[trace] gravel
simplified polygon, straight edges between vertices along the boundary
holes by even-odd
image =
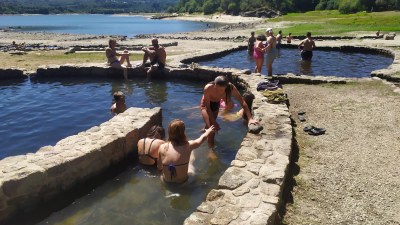
[[[297,184],[292,191],[294,203],[288,203],[284,220],[285,224],[396,224],[400,224],[400,128],[400,95],[393,92],[391,87],[379,81],[360,81],[345,85],[285,85],[284,89],[290,99],[290,112],[297,125],[295,129],[299,146],[299,158],[297,163],[300,168],[300,172],[295,178]],[[326,135],[312,136],[305,133],[302,129],[308,125],[326,128]],[[297,113],[301,111],[305,112],[306,121],[302,123],[298,120]]]

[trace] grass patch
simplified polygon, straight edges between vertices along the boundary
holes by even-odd
[[[7,53],[1,52],[0,55],[0,68],[6,68],[13,67],[24,68],[28,70],[36,70],[40,66],[44,65],[65,64],[96,63],[105,63],[107,60],[104,52],[83,53],[65,54],[64,55],[64,51],[36,51],[32,52],[29,52],[25,55],[16,55],[12,56]],[[131,54],[130,58],[131,61],[142,60],[143,54]]]
[[[314,11],[303,13],[290,13],[281,17],[268,20],[268,22],[288,22],[294,24],[282,29],[282,32],[286,34],[290,32],[294,35],[305,35],[305,33],[309,31],[313,33],[313,35],[344,35],[353,32],[371,32],[372,36],[376,31],[380,30],[384,32],[400,32],[400,12],[389,11],[387,12],[375,12],[371,13],[361,12],[353,14],[341,14],[336,10],[332,10],[330,11]],[[258,33],[264,33],[264,31],[258,31]]]

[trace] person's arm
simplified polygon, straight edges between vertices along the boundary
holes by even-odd
[[[300,42],[298,46],[298,49],[301,50],[301,46],[304,44],[304,40]]]
[[[108,60],[111,56],[112,52],[113,51],[109,48],[107,48],[106,51],[106,56]]]
[[[256,48],[260,51],[263,52],[265,51],[265,48],[263,48],[264,46],[261,41],[260,41],[257,46]]]
[[[255,124],[259,123],[257,121],[253,119],[251,112],[251,111],[248,106],[244,99],[241,95],[237,89],[233,84],[232,87],[232,94],[235,99],[239,102],[242,107],[243,111],[244,110],[243,114],[245,114],[247,116],[248,120],[248,124]]]
[[[210,128],[206,129],[204,133],[198,138],[194,140],[190,140],[189,142],[189,146],[190,150],[192,150],[198,148],[207,138],[209,134],[215,130],[215,127],[212,125]]]
[[[316,42],[312,41],[312,45],[313,49],[316,47],[315,43]]]

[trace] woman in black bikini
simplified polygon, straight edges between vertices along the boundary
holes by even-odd
[[[220,130],[220,127],[216,120],[217,120],[220,104],[221,99],[225,101],[226,105],[226,110],[233,108],[234,104],[231,98],[233,96],[239,103],[243,109],[245,114],[248,119],[248,124],[258,124],[258,122],[253,119],[251,112],[248,106],[243,98],[235,86],[229,82],[225,76],[217,76],[214,81],[207,84],[204,89],[204,93],[200,105],[201,111],[205,124],[205,128],[208,128],[212,125],[214,125],[216,131]],[[214,141],[215,131],[209,135],[208,139],[208,143],[209,147],[214,147]]]
[[[151,127],[147,135],[147,138],[140,139],[137,144],[138,148],[139,162],[145,165],[150,165],[148,166],[156,165],[159,153],[158,154],[159,148],[160,146],[166,142],[164,140],[165,136],[165,132],[163,128],[160,126],[156,125],[152,127]]]
[[[162,181],[170,183],[183,183],[188,180],[189,176],[193,177],[195,170],[193,165],[194,157],[192,151],[200,146],[206,139],[209,134],[214,130],[214,126],[212,126],[203,133],[200,137],[195,140],[187,140],[185,133],[185,125],[183,121],[178,119],[175,119],[169,124],[168,131],[169,136],[168,141],[160,146],[159,151],[159,157],[157,163],[158,169],[162,171]]]
[[[129,57],[130,53],[126,50],[121,54],[122,53],[117,53],[115,48],[116,46],[116,40],[114,39],[110,39],[109,42],[109,46],[110,47],[106,48],[106,58],[107,56],[109,66],[114,67],[112,68],[122,69],[124,72],[124,78],[127,79],[127,68],[123,65],[126,60],[127,63],[127,67],[131,67],[132,66],[130,62]],[[116,57],[119,56],[121,57]]]

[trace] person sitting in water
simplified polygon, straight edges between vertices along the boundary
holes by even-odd
[[[316,46],[315,47],[315,43],[311,36],[311,32],[307,32],[306,39],[301,42],[298,46],[299,49],[301,49],[301,57],[303,61],[311,61],[313,56],[313,50]]]
[[[291,35],[291,33],[289,33],[287,37],[286,35],[286,40],[289,45],[292,41],[293,39],[293,37]]]
[[[150,68],[146,68],[147,76],[149,78],[150,78],[152,73],[157,70],[162,70],[165,68],[166,60],[166,52],[164,47],[159,45],[158,43],[158,39],[154,38],[153,40],[152,38],[152,46],[147,47],[143,47],[142,49],[145,53],[143,58],[143,62],[141,66],[144,67],[148,59],[150,60]]]
[[[116,102],[112,105],[110,109],[112,113],[116,114],[123,113],[126,109],[127,108],[125,102],[125,95],[120,91],[113,93],[114,102]]]
[[[115,48],[117,43],[115,39],[110,39],[109,42],[109,46],[110,47],[106,48],[106,56],[108,60],[108,63],[111,67],[119,69],[122,69],[123,71],[124,78],[127,79],[127,68],[123,65],[126,60],[127,64],[127,67],[131,67],[132,66],[130,62],[129,57],[130,55],[128,51],[126,50],[122,53],[117,53]]]
[[[139,162],[145,165],[150,165],[148,166],[156,165],[159,154],[158,151],[160,146],[165,143],[164,139],[165,137],[165,133],[164,128],[158,125],[153,125],[155,126],[152,126],[147,134],[147,138],[140,139],[137,144],[138,150]]]
[[[248,118],[245,112],[244,108],[242,108],[236,113],[230,113],[228,108],[225,107],[226,104],[225,103],[222,99],[220,105],[220,106],[222,110],[222,118],[229,121],[235,121],[239,119],[240,118],[242,118],[247,121],[248,119]],[[253,100],[255,99],[255,95],[248,91],[247,91],[243,94],[243,98],[247,105],[250,111],[251,113],[252,111]]]
[[[236,87],[228,81],[228,79],[224,76],[217,76],[215,80],[209,83],[205,86],[203,96],[201,100],[200,105],[202,116],[204,120],[206,129],[214,125],[216,131],[220,131],[220,127],[217,121],[220,105],[220,100],[223,99],[226,104],[226,108],[229,110],[233,108],[234,104],[231,98],[233,96],[239,103],[244,110],[244,112],[249,119],[248,121],[248,125],[253,124],[258,124],[258,122],[252,118],[252,115],[248,106],[241,95]],[[208,136],[208,143],[209,147],[213,147],[214,143],[215,131]]]
[[[194,158],[193,150],[197,148],[205,141],[209,134],[214,131],[214,126],[210,126],[200,137],[195,140],[187,140],[185,132],[185,125],[183,121],[178,119],[174,119],[176,120],[171,121],[168,128],[168,141],[160,146],[159,151],[159,155],[158,159],[157,164],[158,169],[162,171],[162,181],[170,183],[183,183],[188,180],[189,177],[193,177],[195,173],[195,169],[193,164]]]

